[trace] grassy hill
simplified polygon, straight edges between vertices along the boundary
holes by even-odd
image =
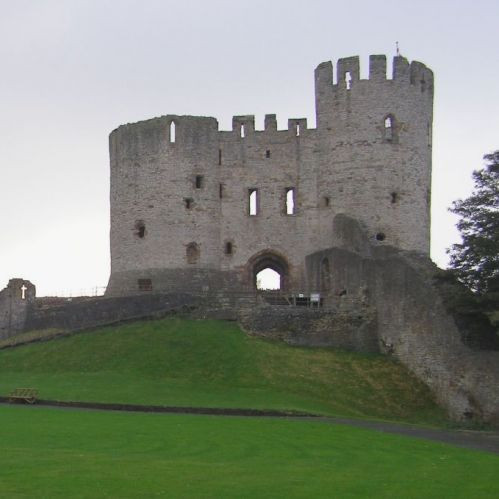
[[[15,387],[24,386],[38,388],[41,398],[47,399],[183,406],[230,407],[297,410],[332,415],[375,418],[426,423],[442,423],[446,418],[434,403],[428,389],[398,363],[380,355],[364,355],[318,348],[306,349],[246,336],[235,323],[207,320],[165,319],[104,328],[42,343],[37,343],[0,351],[0,394],[5,395]]]

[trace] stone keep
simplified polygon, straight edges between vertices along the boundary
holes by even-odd
[[[278,130],[275,115],[266,115],[264,130],[255,130],[254,116],[234,116],[232,131],[220,131],[215,118],[169,115],[119,127],[110,134],[111,188],[111,273],[107,295],[128,295],[146,292],[179,291],[249,290],[254,288],[257,273],[268,266],[281,274],[281,289],[308,292],[331,289],[330,283],[322,282],[306,265],[306,256],[337,245],[339,241],[332,222],[336,215],[345,214],[359,221],[374,245],[387,245],[428,255],[430,238],[430,205],[433,74],[425,65],[398,56],[393,59],[393,77],[386,78],[386,56],[370,56],[368,79],[360,79],[359,57],[339,58],[334,72],[332,62],[320,63],[315,72],[316,129],[308,128],[306,119],[288,119],[288,130]],[[256,215],[250,209],[250,196],[253,200]]]

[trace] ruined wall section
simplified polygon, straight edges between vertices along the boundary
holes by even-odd
[[[359,220],[375,244],[385,244],[429,254],[430,220],[431,125],[432,119],[433,75],[423,64],[395,57],[393,79],[386,79],[386,60],[384,56],[371,56],[369,80],[360,80],[358,57],[339,59],[337,67],[337,83],[333,81],[332,63],[323,63],[315,70],[317,129],[309,129],[305,119],[289,119],[287,130],[278,130],[275,115],[266,115],[264,130],[255,130],[254,116],[235,116],[232,131],[219,131],[215,118],[170,115],[120,127],[110,135],[111,175],[111,274],[107,295],[142,293],[146,291],[174,291],[247,290],[253,287],[253,279],[267,255],[278,260],[276,271],[286,269],[286,288],[301,291],[317,291],[305,270],[305,255],[339,244],[331,222],[337,214],[347,214]],[[253,189],[258,191],[258,213],[249,214],[249,196]],[[291,188],[294,194],[294,212],[286,213],[286,194]]]
[[[224,251],[220,267],[226,271],[237,271],[244,285],[251,285],[251,270],[245,267],[252,257],[269,252],[281,255],[289,265],[289,288],[298,289],[304,285],[304,256],[316,247],[318,230],[316,212],[317,201],[315,155],[315,130],[308,130],[306,119],[289,119],[288,130],[277,130],[276,115],[266,115],[264,131],[254,131],[254,116],[234,116],[232,131],[219,133],[220,175],[222,185],[221,211],[221,242],[232,244],[232,255]],[[249,191],[257,188],[258,199],[257,214],[253,216],[249,215]],[[286,196],[289,189],[294,189],[294,213],[287,214]],[[244,137],[241,136],[241,127],[244,127]]]
[[[0,291],[0,339],[4,339],[24,331],[29,312],[35,300],[36,294],[36,288],[31,282],[20,278],[14,278],[9,280],[8,284],[4,289]]]
[[[170,115],[120,127],[110,135],[111,179],[111,276],[108,288],[109,295],[138,292],[141,279],[143,291],[149,286],[146,280],[155,281],[155,290],[183,287],[196,287],[209,285],[209,272],[219,268],[220,248],[218,225],[220,215],[219,182],[217,165],[217,120],[211,118]]]
[[[386,56],[370,56],[369,80],[360,79],[359,57],[339,59],[336,68],[336,81],[333,80],[333,67],[330,61],[320,64],[315,73],[317,126],[320,156],[318,181],[319,195],[322,201],[321,230],[324,240],[320,247],[327,247],[336,242],[327,240],[331,218],[330,213],[345,213],[361,221],[365,226],[372,241],[377,244],[386,244],[429,254],[431,161],[431,134],[433,91],[433,73],[420,62],[409,63],[404,57],[394,57],[392,80],[386,78]],[[325,207],[327,197],[329,206]]]

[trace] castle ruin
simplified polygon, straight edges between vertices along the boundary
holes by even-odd
[[[467,290],[455,283],[429,259],[433,73],[421,63],[394,57],[392,78],[387,79],[385,56],[370,56],[369,79],[360,79],[358,57],[339,59],[334,74],[331,62],[320,63],[315,72],[316,129],[309,128],[305,119],[289,119],[287,130],[278,130],[275,115],[266,115],[264,130],[255,130],[254,116],[235,116],[232,131],[219,131],[215,118],[169,115],[117,128],[110,136],[111,182],[111,274],[105,297],[82,297],[72,300],[35,298],[35,286],[22,279],[13,279],[0,294],[0,341],[26,331],[57,328],[64,334],[101,325],[184,312],[191,317],[235,319],[249,333],[306,346],[324,346],[364,352],[379,352],[395,357],[431,388],[437,400],[455,420],[472,420],[499,425],[499,340],[487,319],[460,307],[455,298]],[[283,302],[274,303],[256,289],[257,274],[267,267],[279,273]]]
[[[336,291],[330,275],[331,263],[325,258],[318,269],[307,267],[306,256],[338,245],[340,235],[333,230],[333,218],[343,213],[359,221],[374,246],[388,245],[429,255],[430,233],[430,205],[433,74],[425,65],[398,56],[393,59],[393,78],[386,79],[386,56],[370,56],[369,79],[360,79],[359,57],[341,58],[337,64],[335,81],[331,62],[320,63],[315,72],[315,101],[317,129],[309,128],[306,119],[288,119],[288,130],[278,130],[275,115],[266,115],[264,130],[255,130],[255,116],[234,116],[232,131],[220,131],[215,118],[169,115],[119,127],[110,134],[111,182],[111,272],[107,296],[131,295],[138,292],[242,290],[254,289],[257,272],[269,267],[280,274],[282,290],[329,293]]]

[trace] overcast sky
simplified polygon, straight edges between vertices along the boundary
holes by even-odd
[[[472,192],[471,170],[483,167],[482,155],[499,148],[499,2],[495,0],[343,1],[179,0],[0,0],[0,224],[0,289],[13,277],[23,277],[35,283],[39,295],[75,292],[106,285],[109,274],[109,188],[108,133],[121,124],[167,114],[209,115],[218,118],[221,129],[230,129],[232,114],[255,114],[257,126],[262,129],[264,113],[276,113],[283,129],[289,117],[307,117],[314,127],[313,70],[320,62],[353,55],[361,56],[361,77],[367,76],[369,54],[385,54],[392,60],[397,40],[403,56],[426,63],[436,74],[432,214],[432,258],[441,266],[446,266],[445,248],[458,240],[454,217],[446,211],[453,200]]]

